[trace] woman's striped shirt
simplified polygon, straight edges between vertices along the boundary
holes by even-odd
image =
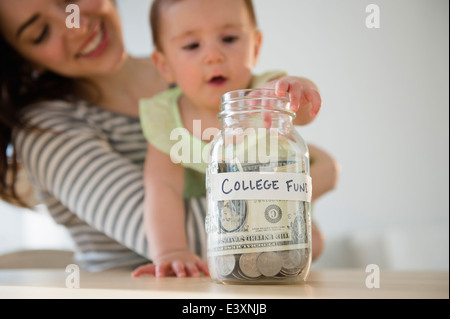
[[[84,102],[70,103],[63,101],[55,101],[38,104],[28,108],[25,116],[29,123],[43,130],[19,131],[15,133],[15,147],[29,179],[35,189],[37,198],[44,203],[56,223],[64,225],[69,231],[77,247],[75,257],[80,266],[92,271],[123,267],[132,268],[147,262],[151,259],[146,240],[143,223],[143,202],[144,198],[143,175],[143,168],[147,147],[147,142],[142,133],[139,119],[111,112]],[[205,198],[191,198],[186,203],[186,224],[190,248],[204,258],[205,254],[204,221],[205,215]]]

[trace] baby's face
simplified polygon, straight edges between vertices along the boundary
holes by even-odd
[[[163,53],[160,53],[160,60],[167,79],[177,83],[188,99],[199,108],[218,109],[221,96],[228,91],[247,88],[251,80],[251,71],[257,60],[261,40],[261,36],[252,22],[247,8],[242,0],[184,0],[162,8],[159,33]]]

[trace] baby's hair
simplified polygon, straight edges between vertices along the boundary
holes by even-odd
[[[160,27],[159,29],[160,18],[160,14],[161,10],[164,5],[166,6],[180,2],[186,0],[153,0],[150,13],[150,23],[153,41],[153,43],[156,49],[161,51],[162,49],[159,35]],[[252,0],[243,0],[245,5],[248,10],[251,21],[255,28],[257,27],[257,21]]]

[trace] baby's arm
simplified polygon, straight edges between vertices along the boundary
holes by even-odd
[[[198,276],[200,271],[208,274],[206,262],[200,259],[200,257],[190,252],[188,248],[185,224],[185,214],[183,197],[184,179],[184,170],[181,165],[173,163],[168,155],[149,145],[144,170],[145,199],[144,204],[144,224],[149,245],[150,254],[153,264],[142,266],[135,270],[134,277],[146,273],[161,277],[174,275],[178,277],[193,276]]]
[[[271,81],[262,86],[264,88],[268,88],[275,89],[278,95],[282,96],[288,93],[290,98],[290,105],[292,110],[298,114],[293,121],[295,125],[305,125],[313,121],[319,112],[322,104],[321,96],[317,87],[313,82],[306,78],[291,76],[285,76]],[[268,122],[268,127],[270,127],[270,118],[264,120]]]

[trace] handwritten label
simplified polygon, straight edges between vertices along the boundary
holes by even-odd
[[[290,200],[311,202],[312,186],[311,177],[305,174],[299,173],[273,172],[235,172],[231,173],[221,173],[211,175],[211,190],[213,201],[234,200],[248,200],[257,199],[261,200],[265,199],[272,200]]]

